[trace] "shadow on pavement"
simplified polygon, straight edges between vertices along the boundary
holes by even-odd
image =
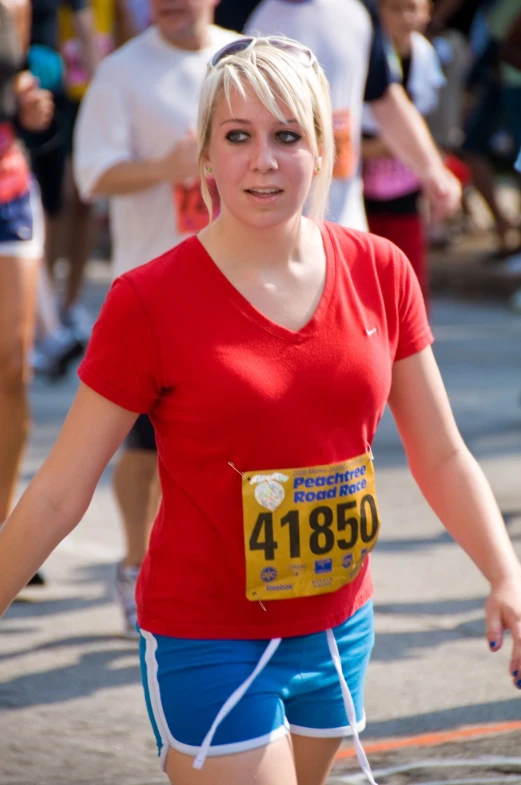
[[[513,717],[519,717],[519,697],[509,700],[474,704],[420,714],[372,723],[369,718],[366,734],[368,738],[390,738],[402,736],[415,735],[429,732],[452,729],[465,726],[511,721]]]
[[[140,673],[136,643],[128,644],[115,649],[82,653],[74,664],[64,665],[43,672],[23,675],[6,682],[0,689],[0,712],[15,708],[23,708],[45,704],[54,704],[91,695],[102,690],[140,683]],[[90,636],[58,640],[29,651],[35,651],[66,646],[74,646],[97,642],[104,643],[113,639],[109,637]],[[121,657],[127,658],[135,655],[136,664],[124,667],[114,666]],[[18,652],[19,655],[29,652]]]
[[[420,651],[427,648],[431,650],[441,646],[448,641],[454,641],[464,638],[484,638],[485,632],[484,618],[476,620],[467,621],[452,627],[431,629],[411,632],[402,631],[395,633],[378,632],[372,656],[372,662],[394,662],[417,658]]]
[[[479,598],[471,598],[465,599],[457,598],[453,600],[441,600],[425,601],[405,603],[375,603],[374,607],[375,613],[387,614],[424,615],[448,615],[464,613],[483,608],[483,600]]]

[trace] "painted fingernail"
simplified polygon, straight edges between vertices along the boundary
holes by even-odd
[[[514,670],[512,674],[515,679],[518,675],[518,670]]]
[[[496,641],[490,641],[489,645],[491,649],[495,648],[497,644]]]
[[[517,681],[516,686],[520,689],[521,689],[521,679]]]

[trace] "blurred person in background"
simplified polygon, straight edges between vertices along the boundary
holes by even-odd
[[[59,241],[63,232],[63,187],[68,154],[69,118],[69,104],[66,94],[64,61],[60,52],[58,32],[58,14],[60,8],[67,8],[87,67],[92,74],[97,62],[94,35],[94,24],[88,0],[32,0],[31,42],[27,58],[28,66],[43,88],[47,89],[52,93],[55,106],[55,111],[52,122],[46,130],[37,133],[25,132],[23,138],[30,153],[32,170],[38,180],[45,217],[45,253],[46,265],[40,270],[37,318],[37,346],[30,361],[34,370],[60,375],[70,361],[82,353],[84,345],[73,332],[62,324],[50,272],[59,254]]]
[[[497,184],[497,161],[506,162],[510,171],[521,141],[521,66],[520,61],[521,41],[521,3],[517,0],[495,0],[484,4],[483,27],[486,23],[487,40],[474,67],[471,79],[475,100],[466,124],[466,136],[461,152],[471,169],[474,184],[484,199],[493,217],[498,246],[490,260],[507,263],[511,255],[519,253],[520,241],[517,219],[509,215],[498,197]]]
[[[29,407],[27,389],[29,380],[28,357],[33,335],[36,293],[39,268],[43,253],[44,229],[38,187],[32,182],[30,169],[16,134],[19,128],[34,131],[42,130],[51,122],[53,111],[52,95],[40,88],[35,78],[24,68],[30,37],[31,8],[28,0],[0,0],[0,435],[0,523],[6,519],[12,506],[19,467],[29,428]],[[37,573],[32,582],[42,582]]]
[[[50,129],[50,139],[36,144],[33,152],[34,170],[46,179],[50,193],[47,212],[49,216],[46,261],[51,283],[44,290],[40,303],[43,327],[32,361],[35,370],[51,378],[58,378],[66,373],[70,361],[83,353],[91,330],[91,320],[79,301],[86,267],[93,240],[92,209],[79,196],[72,174],[71,161],[73,132],[81,99],[101,59],[118,45],[136,34],[139,28],[128,4],[130,0],[32,0],[40,7],[38,31],[45,31],[47,49],[54,47],[61,64],[61,77],[58,94],[59,110],[55,129]],[[58,280],[57,263],[64,259],[68,265],[65,280]]]
[[[199,92],[211,54],[237,35],[212,24],[215,0],[178,0],[173,9],[170,0],[150,0],[153,25],[103,62],[88,90],[81,108],[75,138],[75,176],[83,199],[88,202],[101,197],[109,197],[114,277],[165,252],[208,223],[208,213],[201,196],[195,132]],[[131,638],[137,637],[136,622],[135,586],[148,543],[149,530],[159,504],[157,456],[154,429],[148,417],[144,415],[138,418],[127,439],[113,475],[113,486],[122,518],[125,537],[125,557],[117,567],[116,594],[124,615],[125,634]]]
[[[215,15],[215,20],[216,24],[225,28],[240,32],[244,30],[248,19],[254,10],[259,4],[261,0],[240,0],[240,3],[235,0],[220,0],[216,8]]]
[[[352,228],[367,229],[360,164],[361,120],[364,99],[371,104],[373,114],[381,129],[383,140],[395,157],[410,167],[421,183],[421,188],[435,215],[441,216],[455,212],[460,202],[461,190],[459,182],[446,168],[421,115],[410,101],[400,82],[400,75],[392,72],[387,39],[383,34],[377,12],[372,2],[357,0],[264,0],[256,7],[245,28],[253,35],[283,34],[301,42],[313,51],[324,68],[331,88],[337,155],[330,196],[329,219]]]
[[[406,165],[394,158],[382,139],[379,126],[373,116],[369,105],[364,108],[363,123],[364,138],[362,148],[364,161],[363,170],[365,205],[370,231],[394,242],[408,257],[419,280],[426,305],[428,300],[428,282],[427,253],[423,218],[420,212],[421,181]],[[380,0],[378,7],[383,27],[391,40],[400,71],[402,83],[410,99],[425,118],[436,108],[439,90],[445,81],[438,56],[434,48],[421,33],[428,24],[430,12],[430,0]]]

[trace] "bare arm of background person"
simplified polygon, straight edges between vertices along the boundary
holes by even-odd
[[[513,639],[513,650],[510,665],[510,674],[521,673],[521,566],[514,551],[490,487],[481,469],[464,443],[455,422],[445,388],[431,349],[430,348],[395,363],[389,403],[403,443],[411,471],[423,495],[446,529],[466,552],[490,584],[490,594],[486,604],[486,632],[493,651],[501,647],[504,631],[510,629]]]
[[[73,13],[72,18],[75,34],[80,42],[83,60],[90,81],[91,80],[102,58],[96,43],[94,14],[91,8],[85,8]]]
[[[136,36],[140,31],[137,26],[128,5],[128,0],[116,0],[115,7],[117,23],[117,45],[118,47],[122,45],[132,38]]]
[[[88,507],[101,474],[138,416],[110,402],[81,383],[79,390],[54,447],[5,523],[0,529],[0,616],[11,602],[58,544],[80,522]]]
[[[18,118],[21,126],[27,130],[34,131],[41,131],[48,127],[54,113],[54,103],[50,91],[40,89],[38,81],[29,71],[22,71],[18,76],[15,82],[15,87],[18,109]],[[12,12],[22,51],[26,52],[30,42],[30,36],[32,13],[31,3],[27,0],[12,0],[7,6],[8,10]]]
[[[423,191],[431,207],[433,218],[438,220],[451,215],[459,208],[461,200],[461,185],[451,172],[445,167],[426,124],[421,115],[409,99],[402,86],[397,84],[391,84],[381,99],[371,103],[371,108],[379,125],[383,140],[395,156],[411,168],[422,182]]]
[[[178,142],[166,156],[153,160],[122,161],[107,169],[98,180],[91,193],[92,197],[123,195],[143,190],[163,182],[176,183],[199,177],[198,150],[195,132],[190,131]]]

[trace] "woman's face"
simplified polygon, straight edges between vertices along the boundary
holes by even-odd
[[[282,224],[301,213],[311,185],[318,161],[298,124],[284,104],[278,104],[286,121],[282,122],[269,112],[250,89],[243,98],[237,90],[233,90],[229,104],[224,96],[217,100],[213,115],[210,142],[206,157],[207,164],[211,167],[221,201],[221,211],[230,214],[238,221],[252,228],[269,228]]]

